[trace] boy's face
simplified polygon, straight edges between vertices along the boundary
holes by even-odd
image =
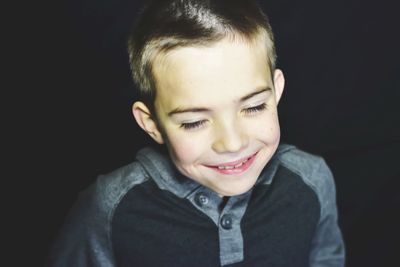
[[[211,189],[223,197],[241,194],[249,190],[255,183],[262,170],[277,149],[280,137],[280,131],[277,112],[277,103],[280,98],[284,84],[283,73],[279,70],[271,77],[264,46],[237,41],[222,40],[209,47],[196,47],[178,48],[155,60],[154,68],[157,90],[155,105],[159,125],[152,123],[150,118],[138,117],[146,115],[144,103],[134,103],[133,111],[137,121],[158,143],[166,143],[172,160],[182,174]]]

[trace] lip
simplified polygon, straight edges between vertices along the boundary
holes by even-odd
[[[255,159],[258,152],[257,150],[257,152],[250,156],[244,157],[242,159],[230,162],[226,162],[221,164],[215,165],[204,165],[207,167],[217,172],[224,174],[240,174],[244,172],[251,166]],[[221,169],[217,167],[220,166],[232,167],[241,163],[243,162],[246,161],[245,163],[238,167],[230,169]]]

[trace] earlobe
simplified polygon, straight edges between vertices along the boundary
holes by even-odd
[[[283,92],[285,84],[285,81],[283,73],[280,69],[276,69],[274,73],[274,83],[276,103],[278,104]]]
[[[132,112],[137,124],[159,144],[163,144],[164,142],[162,135],[157,126],[157,124],[153,118],[149,109],[143,102],[138,101],[133,104],[132,108]]]

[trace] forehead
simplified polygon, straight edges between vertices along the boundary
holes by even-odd
[[[270,70],[268,64],[266,47],[260,42],[248,42],[236,40],[223,39],[209,46],[183,47],[174,49],[165,54],[158,56],[154,61],[153,69],[156,85],[156,101],[160,104],[169,106],[187,104],[207,105],[217,104],[238,99],[244,95],[261,88],[272,87],[271,84]]]

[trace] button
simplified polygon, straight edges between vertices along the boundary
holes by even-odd
[[[201,206],[208,204],[209,200],[208,196],[203,193],[197,193],[195,197],[195,200],[198,205]]]
[[[233,221],[232,217],[229,215],[223,215],[220,221],[222,227],[227,230],[232,229],[232,225]]]

